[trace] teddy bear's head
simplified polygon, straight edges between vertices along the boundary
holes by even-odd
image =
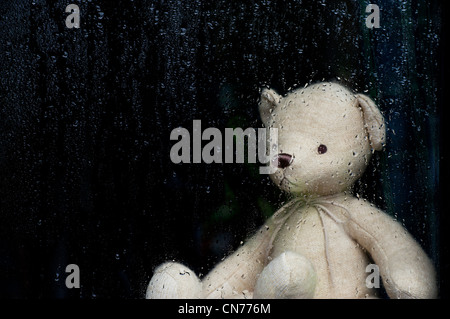
[[[362,94],[355,94],[342,85],[335,83],[318,83],[307,87],[295,89],[283,97],[270,88],[262,91],[259,107],[261,118],[266,128],[278,128],[278,147],[279,153],[272,161],[277,168],[271,179],[283,190],[293,194],[319,196],[334,194],[348,190],[363,173],[367,166],[373,151],[382,149],[385,139],[385,127],[383,117],[373,101],[369,97]]]

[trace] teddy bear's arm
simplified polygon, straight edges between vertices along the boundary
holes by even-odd
[[[273,227],[266,222],[266,225],[260,228],[258,232],[254,235],[243,245],[214,268],[206,277],[203,281],[203,287],[204,293],[207,298],[230,298],[251,297],[252,292],[257,279],[258,274],[262,271],[265,265],[272,235],[273,235]]]
[[[232,254],[219,264],[207,275],[203,281],[203,294],[208,298],[251,298],[258,277],[268,262],[268,256],[272,247],[272,243],[285,218],[286,211],[292,204],[288,203],[277,211],[250,239]]]
[[[420,246],[401,224],[380,210],[361,200],[358,200],[350,207],[351,217],[344,227],[351,237],[355,239],[359,244],[367,250],[380,270],[380,273],[386,290],[390,298],[435,298],[437,295],[437,289],[434,268],[432,263]]]

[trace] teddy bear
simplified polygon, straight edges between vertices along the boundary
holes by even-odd
[[[433,264],[421,247],[400,223],[365,199],[352,194],[352,186],[363,174],[373,153],[384,149],[386,130],[384,117],[372,99],[365,94],[356,94],[340,83],[320,82],[308,86],[297,88],[282,96],[272,89],[266,88],[262,90],[259,105],[261,119],[266,128],[278,128],[278,152],[271,162],[276,168],[269,178],[283,191],[288,193],[291,199],[272,215],[260,229],[233,253],[217,265],[201,280],[187,266],[174,262],[167,262],[156,268],[147,288],[146,298],[266,298],[270,299],[281,298],[291,299],[308,298],[377,298],[377,291],[368,281],[368,266],[373,265],[381,277],[387,295],[391,298],[437,298],[437,288]]]

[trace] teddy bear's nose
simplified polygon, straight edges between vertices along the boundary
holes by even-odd
[[[284,153],[279,153],[277,157],[277,164],[278,168],[282,168],[282,169],[287,167],[292,164],[293,158],[291,155]]]

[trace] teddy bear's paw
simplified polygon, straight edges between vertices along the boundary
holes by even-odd
[[[434,270],[428,260],[424,260],[416,259],[417,263],[416,267],[399,263],[392,263],[392,266],[389,266],[390,272],[390,278],[384,278],[384,284],[389,297],[395,299],[433,299],[437,298],[437,290],[435,280]]]
[[[293,252],[289,251],[283,253],[268,264],[264,269],[260,275],[255,286],[254,295],[254,299],[292,299],[313,298],[317,280],[316,273],[310,261],[305,257]]]
[[[168,262],[161,265],[156,269],[152,278],[151,279],[146,291],[146,299],[193,299],[201,297],[202,289],[202,284],[194,272],[187,267],[178,263]]]

